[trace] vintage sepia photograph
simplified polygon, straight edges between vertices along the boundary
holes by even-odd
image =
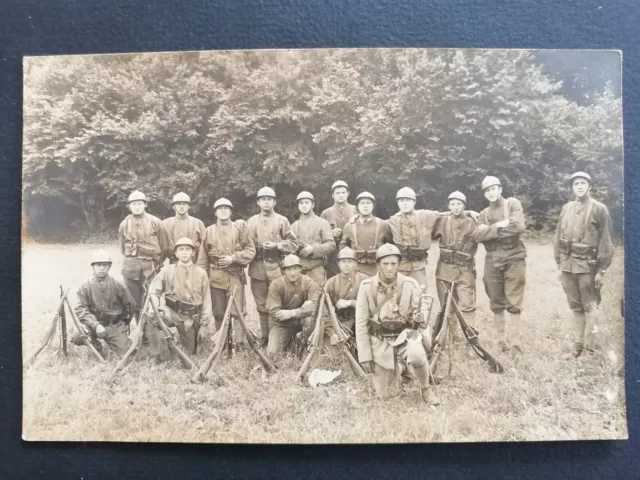
[[[622,52],[609,50],[362,48],[358,49],[246,50],[24,57],[22,267],[23,440],[31,441],[100,441],[212,443],[408,443],[627,439],[624,366],[624,304]]]

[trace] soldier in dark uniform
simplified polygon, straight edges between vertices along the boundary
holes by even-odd
[[[572,353],[565,355],[566,359],[579,357],[585,349],[592,349],[598,322],[598,307],[600,303],[600,292],[607,269],[611,263],[614,251],[610,214],[606,206],[591,197],[592,180],[590,175],[584,172],[575,172],[569,179],[576,199],[563,206],[558,223],[554,246],[555,259],[560,271],[560,280],[568,300],[569,306],[573,312],[574,349]]]
[[[168,258],[172,264],[177,262],[174,252],[175,243],[178,239],[186,237],[192,240],[196,248],[193,261],[197,263],[200,244],[204,235],[205,227],[202,221],[190,215],[189,212],[191,201],[190,197],[184,192],[180,192],[173,196],[172,205],[175,215],[162,221],[162,233],[161,237],[162,257],[161,262]]]

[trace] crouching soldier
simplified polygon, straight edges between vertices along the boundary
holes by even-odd
[[[439,400],[429,386],[429,369],[423,320],[420,310],[420,297],[421,291],[417,281],[398,272],[401,254],[398,248],[388,243],[380,247],[377,252],[378,274],[363,281],[358,292],[356,307],[356,338],[359,362],[366,373],[373,374],[375,387],[379,395],[385,399],[398,395],[401,376],[407,374],[418,380],[422,400],[429,405],[439,405]]]
[[[346,247],[338,252],[337,259],[340,273],[334,276],[327,281],[326,290],[335,309],[339,322],[353,333],[354,331],[356,299],[361,284],[368,276],[355,270],[357,264],[355,251],[350,248]]]
[[[590,350],[593,346],[593,336],[596,330],[598,321],[598,307],[600,303],[600,290],[606,270],[611,263],[614,251],[611,228],[611,220],[607,207],[591,197],[592,180],[589,174],[582,172],[575,172],[570,178],[575,200],[563,205],[558,223],[554,246],[555,259],[560,271],[560,279],[570,307],[573,312],[574,352],[563,356],[566,360],[579,357],[585,349]]]
[[[445,306],[446,298],[446,289],[451,287],[451,281],[456,283],[454,294],[457,304],[467,323],[474,324],[476,304],[476,281],[475,260],[478,244],[473,240],[472,235],[477,226],[478,222],[464,213],[467,200],[465,195],[459,191],[455,191],[448,196],[448,205],[452,215],[439,217],[433,233],[433,239],[439,239],[440,245],[440,253],[436,269],[436,288],[440,304]],[[461,340],[459,324],[456,320],[451,326],[451,330],[454,340]]]
[[[163,267],[152,283],[150,289],[150,295],[154,296],[157,304],[162,294],[165,294],[166,311],[161,312],[166,324],[170,327],[175,327],[179,333],[181,344],[193,355],[196,351],[198,342],[211,335],[210,326],[213,320],[208,274],[203,269],[192,262],[194,247],[193,241],[185,237],[175,242],[175,252],[178,262]],[[160,336],[154,336],[149,339],[151,354],[159,362],[163,347]],[[155,324],[155,318],[150,324]]]
[[[77,294],[77,304],[75,308],[76,315],[90,337],[91,342],[98,352],[103,353],[100,338],[120,357],[125,354],[130,344],[128,326],[132,316],[136,310],[136,303],[125,285],[108,274],[113,261],[110,256],[105,250],[98,250],[94,255],[91,264],[94,272],[93,276],[80,287]],[[82,345],[85,337],[81,335],[75,335],[72,340],[74,344]]]
[[[303,342],[305,342],[312,329],[313,317],[320,292],[319,288],[314,281],[302,273],[302,266],[300,260],[296,255],[290,254],[285,257],[282,262],[282,269],[283,275],[272,282],[269,288],[267,305],[270,315],[269,319],[270,325],[267,350],[270,355],[282,353],[291,348],[298,333],[303,331]]]

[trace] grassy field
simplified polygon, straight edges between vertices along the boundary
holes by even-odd
[[[436,387],[442,403],[437,409],[420,403],[416,385],[408,384],[400,397],[387,401],[377,400],[368,387],[353,376],[346,362],[324,357],[318,367],[341,369],[343,373],[333,383],[316,389],[299,383],[295,376],[301,361],[291,358],[280,360],[278,373],[266,376],[251,353],[241,352],[230,360],[224,359],[217,372],[210,372],[205,384],[190,384],[188,372],[176,361],[158,367],[141,354],[138,361],[111,387],[103,379],[117,360],[111,355],[106,366],[97,364],[86,349],[70,346],[71,354],[65,359],[57,349],[60,343],[57,336],[23,377],[23,439],[30,440],[134,441],[153,442],[330,443],[523,441],[627,438],[623,377],[613,374],[623,358],[623,323],[618,309],[623,287],[623,248],[618,248],[604,288],[599,335],[601,353],[569,362],[559,358],[570,347],[570,315],[549,244],[528,241],[527,280],[523,325],[525,353],[520,357],[498,353],[492,338],[493,324],[481,280],[484,252],[478,253],[478,327],[481,342],[503,362],[505,374],[490,374],[485,363],[471,354],[466,344],[452,352],[452,374],[445,383]],[[95,245],[53,245],[25,244],[23,249],[22,330],[23,359],[30,357],[50,325],[59,296],[59,284],[71,287],[70,300],[74,305],[76,288],[91,275],[89,260]],[[115,246],[108,246],[115,260],[112,273],[120,279],[120,256]],[[250,305],[250,321],[258,332],[254,305]],[[206,348],[193,359],[200,366],[208,352]],[[436,265],[429,265],[431,276]],[[437,258],[437,247],[431,256]]]

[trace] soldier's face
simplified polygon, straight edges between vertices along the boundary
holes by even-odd
[[[216,218],[223,221],[227,220],[230,218],[232,211],[230,210],[232,209],[227,206],[219,206],[215,211]]]
[[[93,266],[93,270],[96,276],[100,278],[105,278],[108,274],[111,267],[111,263],[105,262],[101,262],[99,263],[94,263]]]
[[[373,210],[374,206],[374,203],[369,199],[363,199],[359,201],[357,208],[358,212],[362,215],[366,216],[371,214]]]
[[[449,201],[449,209],[452,214],[457,216],[461,214],[465,207],[465,205],[462,201],[455,199],[453,199]]]
[[[396,277],[399,265],[399,258],[395,255],[390,255],[379,260],[378,265],[380,271],[383,277],[388,280],[392,280]]]
[[[300,266],[295,265],[285,268],[283,272],[286,278],[291,282],[295,282],[300,278],[302,274],[301,270],[302,270]]]
[[[338,187],[333,190],[332,196],[335,202],[339,204],[342,204],[346,202],[349,194],[349,192],[346,188],[342,187]]]
[[[313,208],[313,203],[311,200],[307,199],[303,199],[298,202],[298,207],[299,211],[303,214],[308,214]]]
[[[176,249],[176,257],[181,261],[185,263],[189,262],[191,259],[193,254],[193,250],[190,246],[186,245],[179,245]]]
[[[410,213],[414,210],[415,204],[416,203],[413,199],[407,198],[401,198],[397,201],[399,209],[403,213]]]
[[[358,263],[356,261],[352,259],[347,258],[345,259],[339,259],[338,263],[340,270],[343,274],[349,275],[354,271],[356,263]]]
[[[266,211],[271,211],[274,207],[275,203],[275,199],[271,197],[260,197],[257,202],[261,210]]]
[[[141,201],[134,201],[129,204],[129,208],[131,212],[135,215],[141,215],[145,210],[146,206],[145,202]]]
[[[174,211],[179,215],[185,215],[188,211],[190,206],[189,203],[185,202],[176,202],[173,207],[174,207]]]
[[[589,183],[586,179],[581,178],[577,178],[573,181],[572,188],[574,193],[578,198],[582,198],[590,191],[591,187]]]
[[[492,203],[498,200],[502,192],[502,187],[498,185],[494,185],[484,190],[484,195],[487,200],[491,203]]]

